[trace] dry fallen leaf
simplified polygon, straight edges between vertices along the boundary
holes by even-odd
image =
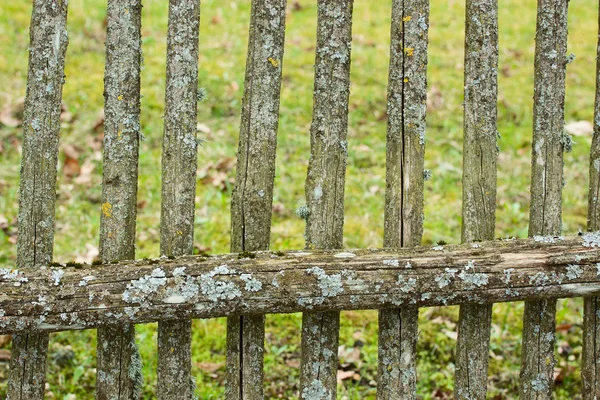
[[[92,173],[95,168],[95,165],[91,159],[86,159],[83,164],[80,168],[78,175],[74,180],[74,183],[81,185],[90,185],[92,182]]]
[[[338,370],[337,373],[337,381],[339,385],[342,381],[353,378],[355,372],[351,370],[349,371]]]
[[[79,255],[75,257],[75,262],[82,263],[87,263],[89,264],[96,260],[99,254],[99,248],[94,245],[90,243],[86,244],[86,253],[83,255]]]
[[[11,342],[12,338],[12,335],[0,335],[0,348],[2,348],[4,347]]]
[[[585,136],[593,134],[593,124],[588,121],[583,120],[579,121],[571,122],[565,125],[566,132],[574,136]]]
[[[197,174],[202,183],[209,184],[223,191],[226,191],[228,187],[234,185],[235,179],[232,172],[235,165],[235,159],[228,157],[224,157],[216,163],[209,163],[199,170]]]
[[[222,362],[217,363],[207,362],[198,362],[197,364],[196,362],[196,367],[205,372],[212,373],[216,372],[226,365]]]

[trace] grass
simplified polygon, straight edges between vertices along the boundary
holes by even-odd
[[[68,26],[70,35],[63,100],[73,119],[62,126],[56,218],[55,260],[64,262],[83,257],[92,258],[97,247],[100,214],[101,154],[94,125],[102,108],[105,0],[70,0]],[[228,162],[236,153],[249,19],[249,1],[202,0],[199,84],[207,89],[209,100],[200,104],[198,121],[205,125],[200,133],[206,141],[200,149],[195,240],[202,250],[215,254],[229,251],[229,207],[235,163]],[[382,246],[385,173],[386,91],[391,1],[355,0],[353,35],[352,78],[349,123],[349,155],[346,185],[344,243],[347,248]],[[453,244],[460,240],[461,200],[464,0],[432,0],[428,81],[430,90],[425,167],[434,173],[425,188],[425,245],[442,240]],[[500,3],[500,50],[498,128],[501,135],[498,171],[497,236],[523,237],[527,235],[532,121],[533,71],[536,1],[505,0]],[[300,7],[288,13],[271,249],[303,248],[303,221],[294,216],[294,210],[304,203],[304,184],[308,159],[316,21],[316,0],[299,0]],[[167,1],[145,0],[143,14],[142,128],[147,140],[140,145],[137,254],[139,258],[159,255],[160,163],[165,70]],[[453,385],[455,336],[458,307],[422,309],[420,314],[419,369],[418,395],[424,399],[450,397]],[[597,26],[597,4],[591,0],[571,1],[569,50],[578,56],[567,72],[566,121],[593,120]],[[92,398],[95,381],[95,332],[87,331],[52,334],[49,352],[47,397],[57,399]],[[297,394],[301,318],[300,314],[268,316],[265,360],[266,398],[294,398]],[[496,304],[491,335],[489,396],[496,399],[517,397],[523,303]],[[0,13],[0,66],[2,106],[12,104],[25,95],[30,2],[7,2]],[[339,386],[340,399],[374,399],[377,349],[377,312],[343,312],[340,345],[360,349],[360,357],[341,357],[357,374]],[[0,233],[0,263],[10,265],[14,262],[21,133],[20,129],[0,126],[0,213],[9,223]],[[580,392],[580,374],[582,301],[561,299],[557,316],[557,368],[556,399],[567,399]],[[222,398],[225,326],[223,319],[194,321],[193,364],[200,399]],[[573,152],[565,155],[565,189],[563,195],[563,231],[570,234],[585,228],[590,135],[577,137]],[[156,358],[156,324],[138,326],[139,343],[144,362],[145,398],[154,398]],[[93,168],[84,184],[69,171],[72,161]],[[7,383],[0,383],[0,398]]]

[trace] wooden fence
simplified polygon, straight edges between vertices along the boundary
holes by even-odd
[[[19,212],[19,236],[16,268],[0,269],[0,333],[14,333],[8,394],[11,400],[43,399],[48,331],[98,328],[97,399],[137,399],[140,392],[140,358],[135,341],[135,324],[158,321],[158,399],[192,399],[194,388],[191,371],[191,319],[227,316],[227,399],[259,399],[263,397],[264,313],[303,312],[300,396],[304,399],[335,399],[340,309],[379,309],[378,399],[416,399],[417,307],[460,304],[455,387],[456,399],[485,399],[492,303],[525,300],[520,396],[523,400],[552,398],[556,298],[585,296],[583,366],[583,399],[600,397],[600,270],[600,227],[600,126],[595,123],[590,168],[588,231],[580,237],[560,237],[563,154],[570,142],[563,132],[568,0],[539,0],[536,40],[530,239],[494,241],[496,192],[498,27],[497,0],[466,0],[463,202],[462,245],[420,248],[422,230],[429,10],[428,0],[393,0],[388,96],[387,167],[384,250],[341,250],[344,215],[344,182],[347,151],[349,80],[351,52],[352,0],[319,0],[311,150],[306,186],[307,206],[298,212],[306,221],[306,250],[270,253],[269,243],[287,0],[253,0],[235,188],[232,201],[231,255],[192,257],[197,136],[199,0],[170,0],[162,167],[161,258],[134,261],[138,149],[140,130],[141,0],[108,0],[105,81],[105,125],[99,266],[69,266],[52,263],[53,234],[60,106],[67,41],[67,0],[34,0],[30,31],[30,58],[25,112]],[[595,115],[600,116],[600,94],[597,90]]]

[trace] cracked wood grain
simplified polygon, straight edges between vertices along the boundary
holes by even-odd
[[[583,335],[582,370],[582,400],[589,400],[600,399],[600,297],[585,297],[584,302]],[[591,231],[600,228],[600,204],[598,200],[600,185],[600,16],[599,18],[598,45],[597,49],[599,57],[597,61],[596,72],[596,85],[594,129],[590,154],[589,177],[588,212],[587,229]]]
[[[464,133],[463,162],[462,242],[475,242],[494,239],[495,226],[497,155],[497,111],[498,25],[498,7],[497,0],[467,0],[466,5]],[[490,334],[493,304],[468,304],[460,307],[459,317],[454,395],[456,399],[467,400],[486,399]]]
[[[341,248],[343,244],[344,200],[344,187],[347,156],[348,106],[349,102],[353,0],[318,0],[317,39],[313,96],[313,113],[310,136],[311,151],[305,187],[308,213],[306,221],[306,247],[310,249],[320,249]],[[337,392],[338,347],[339,331],[339,311],[322,313],[307,312],[303,315],[300,388],[300,398],[314,400],[335,399]]]
[[[30,28],[29,61],[28,78],[23,121],[23,134],[18,223],[19,235],[17,247],[17,269],[26,266],[40,267],[52,261],[53,254],[56,183],[62,90],[64,79],[64,67],[68,38],[66,26],[68,6],[66,1],[34,0]],[[29,399],[40,399],[44,398],[46,361],[48,338],[46,333],[24,333],[14,336],[11,357],[7,397],[14,400]]]
[[[160,233],[161,237],[160,248],[161,255],[169,257],[193,254],[195,199],[196,192],[197,144],[196,136],[198,91],[198,50],[200,15],[200,0],[170,0],[167,41],[166,82],[162,167],[162,196]],[[177,321],[160,321],[158,329],[157,397],[162,400],[190,400],[194,398],[195,385],[191,372],[191,341],[192,321],[188,319]]]
[[[107,27],[104,90],[105,129],[103,144],[103,176],[100,230],[100,259],[104,262],[135,259],[135,240],[139,140],[141,133],[140,120],[141,17],[142,0],[109,0],[107,7]],[[97,345],[97,368],[96,399],[101,400],[127,400],[140,398],[142,385],[141,364],[135,340],[135,327],[130,325],[99,327]]]
[[[595,295],[600,294],[600,276],[596,265],[600,260],[600,232],[562,240],[549,237],[448,246],[442,249],[426,247],[374,250],[293,251],[284,253],[256,252],[253,258],[244,258],[244,253],[208,257],[188,256],[122,262],[97,266],[28,268],[0,271],[0,334],[10,333],[67,330],[192,318],[207,318],[246,314],[331,311],[351,309],[374,309],[463,304],[473,304]]]
[[[386,188],[384,234],[384,248],[394,248],[416,246],[420,244],[423,230],[423,199],[427,82],[427,57],[429,14],[429,0],[407,1],[395,0],[392,5],[390,58],[388,92],[388,120],[386,154]],[[418,335],[418,307],[406,306],[400,309],[381,309],[379,314],[378,384],[377,399],[416,399],[416,346]]]
[[[565,80],[567,40],[567,20],[568,0],[543,0],[538,2],[534,78],[534,106],[531,197],[529,235],[559,235],[561,230],[561,199],[563,180],[563,151]],[[554,338],[556,301],[547,299],[535,302],[526,302],[523,320],[523,338],[520,395],[520,399],[551,399],[554,380]]]
[[[286,13],[286,0],[252,0],[251,18],[238,151],[236,181],[231,203],[231,250],[236,252],[269,250],[275,167],[282,70],[283,66]],[[227,399],[250,400],[263,399],[264,315],[235,315],[227,319],[227,378],[225,394]]]

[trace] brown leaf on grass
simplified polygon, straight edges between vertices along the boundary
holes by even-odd
[[[593,134],[593,125],[591,122],[584,120],[578,121],[571,122],[565,125],[565,131],[570,134],[574,136],[587,136]]]
[[[214,373],[221,369],[221,368],[225,366],[225,363],[221,362],[216,363],[208,362],[198,362],[197,364],[196,362],[196,367],[205,372],[210,373]]]
[[[11,357],[11,353],[9,350],[5,349],[0,349],[0,362],[6,362],[10,361]]]
[[[12,104],[6,104],[0,111],[0,123],[5,126],[13,128],[20,127],[23,121],[24,102],[24,98],[21,98]]]
[[[8,221],[8,220],[4,215],[0,214],[0,229],[8,238],[8,242],[11,244],[16,244],[17,242],[18,231],[16,225],[16,218],[12,221]]]
[[[74,180],[74,183],[81,185],[90,185],[92,182],[92,173],[95,169],[95,165],[91,159],[86,159],[80,168],[78,175]]]
[[[23,121],[25,100],[24,98],[20,98],[13,103],[5,105],[0,111],[0,123],[5,126],[13,128],[16,128],[22,125]],[[64,103],[61,103],[61,108],[60,121],[69,123],[73,121],[73,116],[68,110],[68,109]]]
[[[443,95],[441,91],[438,86],[432,85],[428,91],[427,98],[427,112],[432,112],[442,108],[444,105],[444,100]]]
[[[284,362],[286,366],[296,369],[300,367],[300,359],[298,358],[286,358]]]
[[[573,324],[565,323],[567,324],[561,324],[556,326],[556,331],[559,332],[565,332],[569,331],[573,328]]]
[[[2,348],[6,347],[6,345],[10,343],[12,339],[12,335],[0,335],[0,348]]]
[[[349,371],[338,370],[337,373],[337,383],[340,384],[345,380],[353,378],[355,372],[351,370]]]
[[[292,2],[289,8],[290,11],[293,12],[299,11],[303,9],[304,7],[298,0]]]
[[[75,262],[91,264],[92,262],[96,260],[99,254],[99,248],[94,245],[89,243],[87,244],[86,245],[86,253],[82,255],[79,255],[75,257]]]
[[[209,184],[223,191],[225,191],[234,184],[235,180],[233,173],[233,169],[235,165],[235,159],[230,157],[225,157],[215,163],[209,163],[199,170],[198,171],[197,175],[203,184]]]

